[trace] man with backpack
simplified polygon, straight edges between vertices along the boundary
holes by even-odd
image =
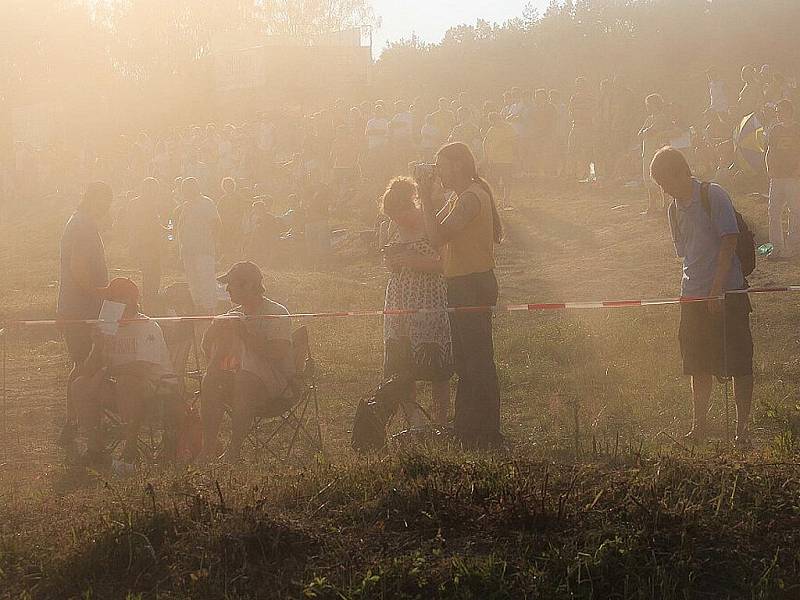
[[[725,299],[682,303],[679,337],[684,373],[691,376],[693,400],[693,426],[686,439],[694,443],[704,441],[707,433],[706,421],[714,376],[733,379],[737,413],[736,446],[749,447],[749,420],[753,390],[753,345],[749,321],[752,308],[747,294],[729,292],[748,288],[745,276],[751,273],[755,265],[753,236],[743,219],[735,210],[727,192],[721,186],[701,182],[694,178],[685,157],[676,149],[667,146],[656,153],[651,165],[651,177],[673,200],[668,212],[671,231],[677,255],[683,259],[682,294],[683,299],[725,297]]]

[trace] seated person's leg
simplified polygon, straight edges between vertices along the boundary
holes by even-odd
[[[200,455],[200,459],[210,459],[216,455],[218,435],[226,404],[233,397],[233,374],[219,371],[209,371],[203,378],[201,389],[201,418],[203,433],[203,449]]]
[[[236,460],[239,456],[242,445],[252,423],[257,407],[265,402],[269,402],[268,389],[262,380],[257,376],[249,372],[241,371],[236,375],[236,390],[232,410],[232,428],[231,441],[225,456],[230,460]]]
[[[178,442],[181,431],[181,418],[184,413],[185,407],[182,395],[177,388],[173,388],[164,393],[160,393],[156,400],[163,408],[163,458],[168,461],[173,461],[177,458]]]
[[[133,463],[138,459],[138,436],[148,408],[148,403],[152,401],[154,390],[148,380],[140,376],[128,373],[119,373],[114,375],[116,382],[116,405],[118,413],[125,426],[125,445],[123,457],[126,462]]]
[[[105,371],[101,370],[91,375],[77,377],[70,385],[70,396],[73,403],[73,409],[78,426],[86,433],[89,454],[97,455],[103,450],[104,444],[101,428],[104,406],[113,399],[113,389],[107,380]]]

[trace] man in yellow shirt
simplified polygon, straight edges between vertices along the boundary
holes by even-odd
[[[486,133],[483,143],[484,156],[488,169],[489,176],[495,189],[503,191],[500,197],[500,207],[506,209],[511,208],[512,181],[517,135],[512,125],[500,117],[499,113],[493,112],[488,115],[489,127]]]

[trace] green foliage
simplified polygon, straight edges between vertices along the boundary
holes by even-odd
[[[556,88],[570,92],[575,76],[584,75],[596,84],[605,77],[619,76],[640,95],[658,91],[682,107],[702,106],[706,96],[705,69],[714,64],[736,92],[740,66],[751,63],[770,63],[791,74],[800,67],[794,47],[795,25],[800,18],[800,3],[769,0],[727,0],[719,3],[702,0],[584,0],[552,3],[542,15],[528,7],[518,19],[494,26],[480,20],[475,25],[460,25],[450,30],[440,45],[422,47],[412,39],[388,46],[379,62],[375,89],[406,96],[409,83],[414,82],[414,95],[433,96],[468,90],[475,99],[492,98],[511,86]]]

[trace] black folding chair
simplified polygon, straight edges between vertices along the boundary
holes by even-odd
[[[179,421],[186,407],[195,406],[203,374],[200,362],[200,355],[193,322],[178,322],[176,323],[165,323],[162,327],[174,373],[162,376],[155,386],[152,396],[146,399],[147,405],[144,422],[141,424],[137,444],[139,458],[145,463],[154,463],[161,458],[174,459],[181,426]],[[126,427],[114,410],[107,409],[105,413],[107,450],[113,457],[123,445]]]
[[[324,454],[320,419],[318,389],[316,379],[316,365],[311,353],[307,326],[303,326],[292,333],[292,341],[295,369],[295,374],[287,385],[284,398],[291,407],[279,417],[267,417],[256,413],[255,422],[248,437],[257,453],[267,452],[279,460],[288,460],[301,439],[306,442],[309,449],[315,454]],[[285,448],[276,448],[281,437],[292,434]]]

